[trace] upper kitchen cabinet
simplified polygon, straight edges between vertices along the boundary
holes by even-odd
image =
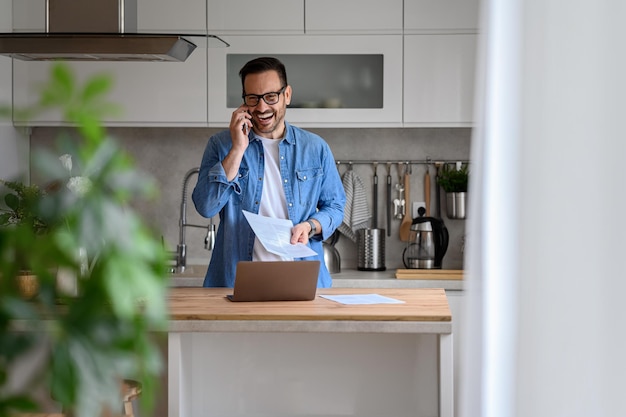
[[[449,35],[408,35],[404,37],[404,93],[403,118],[405,127],[436,126],[458,126],[472,126],[473,112],[477,34],[451,34]]]
[[[120,107],[120,113],[102,120],[108,126],[206,126],[208,121],[207,90],[207,40],[203,37],[188,36],[187,39],[198,46],[185,62],[154,62],[76,61],[69,63],[80,82],[96,74],[109,74],[113,80],[113,90],[107,99]],[[161,33],[206,34],[206,0],[187,0],[178,2],[169,0],[137,0],[137,33]],[[47,62],[15,60],[13,66],[14,106],[21,107],[32,105],[39,97],[39,85],[48,78],[51,64]],[[45,0],[14,0],[14,24],[22,31],[45,31]],[[16,125],[57,125],[63,122],[59,114],[50,113],[41,115],[33,120],[13,120]]]
[[[206,33],[206,0],[137,0],[138,31],[145,33],[169,33],[202,34]]]
[[[447,33],[456,32],[474,33],[478,30],[479,24],[479,18],[480,0],[404,0],[404,34],[427,33]]]
[[[304,0],[267,0],[259,2],[254,2],[247,0],[207,0],[207,23],[209,33],[216,35],[250,35],[254,34],[273,35],[285,35],[304,34]]]
[[[307,34],[402,34],[403,24],[403,0],[305,0],[305,30]]]
[[[13,17],[12,21],[13,31],[18,32],[40,32],[45,30],[46,0],[13,0]]]
[[[289,84],[293,87],[292,99],[285,118],[290,122],[305,127],[400,127],[402,122],[402,35],[374,36],[369,35],[351,36],[303,36],[293,37],[257,36],[253,37],[233,36],[223,38],[231,47],[209,49],[209,126],[228,126],[232,113],[242,102],[242,88],[238,72],[245,62],[257,56],[266,55],[276,56],[286,65]]]
[[[108,96],[109,100],[120,107],[120,113],[103,120],[106,125],[115,126],[207,126],[207,108],[206,49],[197,48],[185,62],[74,62],[70,64],[78,79],[82,81],[96,74],[110,74],[113,80],[113,90]],[[35,103],[39,96],[39,85],[49,77],[51,63],[14,60],[14,106],[22,107]],[[59,114],[50,113],[41,115],[33,120],[14,120],[14,124],[41,125],[58,125],[61,119]]]

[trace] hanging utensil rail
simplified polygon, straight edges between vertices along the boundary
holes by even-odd
[[[422,165],[433,165],[436,163],[448,164],[452,164],[458,162],[467,163],[471,162],[468,160],[457,159],[441,160],[429,158],[424,160],[353,160],[337,159],[336,162],[338,166],[343,164],[349,166],[353,164],[367,164],[371,165],[375,163],[378,164],[378,163],[385,164],[387,163],[392,164],[399,164]]]

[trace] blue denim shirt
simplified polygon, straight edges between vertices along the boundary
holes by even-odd
[[[230,132],[226,130],[216,134],[209,139],[201,163],[197,184],[192,195],[196,210],[208,219],[219,213],[220,219],[215,245],[204,283],[204,287],[233,287],[237,262],[241,260],[252,260],[252,253],[255,236],[241,210],[258,213],[262,190],[264,167],[264,151],[261,141],[251,132],[249,145],[244,154],[237,177],[232,181],[228,181],[221,163],[231,148]],[[331,287],[332,279],[324,263],[322,241],[328,238],[342,222],[346,197],[333,155],[327,143],[317,135],[286,123],[286,135],[279,145],[280,170],[290,219],[296,224],[314,217],[322,226],[322,235],[317,235],[309,240],[309,245],[318,255],[307,259],[317,259],[321,261],[317,287]]]

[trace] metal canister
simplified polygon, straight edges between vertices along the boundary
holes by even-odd
[[[357,230],[357,254],[358,256],[357,269],[364,271],[383,271],[386,269],[385,264],[385,229],[376,229],[369,228]]]

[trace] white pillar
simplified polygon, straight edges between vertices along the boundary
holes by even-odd
[[[483,5],[483,38],[479,72],[477,127],[472,143],[473,175],[467,251],[468,281],[468,350],[464,359],[461,416],[534,416],[626,416],[626,402],[621,398],[626,361],[626,339],[621,321],[626,284],[624,239],[626,235],[626,173],[622,165],[626,154],[626,137],[624,125],[626,89],[626,3],[622,0],[486,0]]]

